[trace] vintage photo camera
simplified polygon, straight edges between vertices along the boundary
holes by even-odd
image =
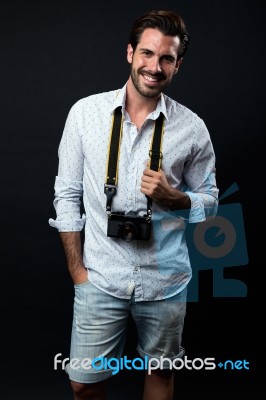
[[[132,211],[128,213],[121,212],[119,213],[111,213],[108,215],[107,236],[121,238],[128,242],[134,240],[147,240],[150,238],[151,224],[151,219],[150,215],[141,215],[138,213]]]

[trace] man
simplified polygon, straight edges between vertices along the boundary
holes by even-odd
[[[188,46],[189,39],[183,19],[174,12],[162,11],[152,11],[136,20],[131,30],[127,52],[127,59],[131,67],[130,77],[122,89],[93,95],[78,101],[71,109],[67,119],[59,149],[59,168],[55,184],[55,200],[56,220],[50,219],[49,224],[59,230],[75,290],[74,309],[70,359],[89,360],[89,364],[73,368],[70,363],[67,368],[75,399],[106,399],[106,379],[112,376],[111,368],[98,367],[91,361],[97,358],[121,358],[125,339],[127,318],[131,312],[138,334],[138,353],[142,356],[159,360],[162,356],[173,360],[185,355],[181,342],[186,306],[186,289],[191,277],[191,269],[184,235],[186,223],[198,223],[216,214],[218,192],[215,176],[215,156],[208,131],[203,121],[196,114],[162,93],[179,69]],[[147,400],[169,400],[173,398],[174,385],[173,370],[165,365],[146,374],[143,398]],[[115,110],[122,110],[122,119],[116,155],[113,150],[111,138]],[[112,162],[115,173],[114,181],[110,181],[109,167]],[[157,147],[151,148],[153,134],[159,136]],[[155,126],[163,116],[163,125],[154,133]],[[83,245],[80,234],[85,224],[85,240]],[[81,215],[80,206],[82,197],[86,214]],[[140,224],[144,230],[138,232]]]

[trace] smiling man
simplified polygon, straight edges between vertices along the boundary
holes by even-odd
[[[157,97],[171,81],[174,74],[176,74],[181,63],[182,59],[177,60],[178,50],[180,43],[179,37],[166,36],[158,30],[147,28],[143,33],[140,42],[135,50],[133,48],[131,44],[128,45],[128,53],[127,58],[129,63],[132,63],[131,76],[130,75],[129,85],[133,85],[140,95],[145,97],[152,98]]]
[[[70,356],[79,366],[75,369],[70,361],[66,369],[72,385],[75,400],[88,399],[98,400],[106,399],[106,380],[112,376],[112,369],[97,366],[94,361],[86,369],[82,360],[94,360],[101,357],[108,359],[120,359],[123,353],[128,316],[132,315],[138,334],[138,354],[145,359],[159,360],[163,357],[173,360],[183,357],[182,337],[186,308],[186,290],[192,274],[184,233],[186,224],[200,222],[216,215],[218,192],[215,175],[215,156],[209,133],[202,119],[190,110],[164,94],[163,90],[169,85],[180,66],[188,46],[189,38],[184,22],[178,14],[170,11],[152,11],[136,19],[131,29],[127,51],[127,59],[132,68],[129,79],[121,89],[93,95],[78,101],[70,110],[59,147],[59,166],[55,184],[55,200],[56,219],[49,219],[50,225],[58,229],[64,248],[70,274],[75,288],[74,309]],[[149,375],[146,371],[143,400],[172,400],[174,390],[173,372],[166,363]],[[174,212],[174,229],[170,229],[162,216]],[[79,232],[85,228],[85,239],[83,244]],[[81,199],[86,213],[81,215]]]

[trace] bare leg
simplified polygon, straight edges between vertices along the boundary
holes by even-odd
[[[169,370],[155,370],[149,376],[146,372],[145,379],[143,400],[173,400],[174,384],[174,376],[173,371]]]
[[[106,394],[106,381],[96,382],[98,383],[87,384],[71,381],[71,386],[74,393],[74,400],[105,400],[107,399]]]

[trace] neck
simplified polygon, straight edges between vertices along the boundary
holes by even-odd
[[[127,111],[130,116],[132,122],[139,128],[150,113],[156,109],[157,103],[160,95],[154,98],[148,98],[141,95],[136,89],[132,82],[130,77],[127,84],[126,93],[126,102],[125,106]]]

